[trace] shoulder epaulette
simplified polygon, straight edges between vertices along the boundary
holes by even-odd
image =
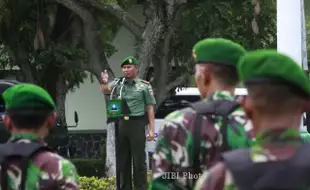
[[[150,84],[148,81],[142,80],[141,81],[141,82],[146,84]]]

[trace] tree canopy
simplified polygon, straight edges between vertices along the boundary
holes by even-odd
[[[138,2],[127,0],[31,0],[25,1],[19,0],[13,1],[1,0],[0,24],[1,68],[11,68],[15,66],[20,68],[20,80],[39,84],[47,89],[60,107],[64,107],[65,94],[79,85],[86,78],[85,71],[89,72],[98,79],[102,70],[107,69],[112,77],[114,75],[108,63],[108,57],[118,50],[113,46],[112,41],[117,30],[122,26],[127,28],[135,36],[137,43],[136,55],[140,64],[139,77],[150,80],[154,88],[158,105],[177,87],[187,85],[193,73],[193,66],[191,62],[191,47],[200,39],[212,37],[222,37],[234,40],[249,49],[276,47],[276,8],[274,0],[246,1],[242,0],[230,1],[225,0],[211,1],[194,0],[190,1],[182,0],[171,1],[167,0],[150,0],[138,1],[144,10],[145,23],[139,22],[126,10]]]

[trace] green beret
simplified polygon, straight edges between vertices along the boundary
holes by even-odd
[[[138,65],[137,61],[133,56],[129,56],[127,57],[122,61],[121,66],[122,68],[123,66],[124,65]]]
[[[200,41],[194,45],[192,54],[194,59],[197,64],[209,64],[207,63],[215,64],[219,64],[232,66],[236,67],[239,59],[242,56],[246,53],[246,50],[240,45],[229,40],[221,38],[209,38]]]
[[[8,110],[15,109],[44,108],[54,110],[56,107],[54,102],[49,93],[42,88],[38,86],[31,84],[18,84],[9,88],[3,93],[3,97],[5,104],[5,109]]]
[[[306,75],[301,68],[294,60],[287,56],[283,54],[279,53],[275,50],[255,50],[257,51],[250,52],[240,59],[237,68],[240,80],[246,84],[247,83],[278,82],[285,83],[295,88],[307,96],[310,96],[310,85],[309,80]]]

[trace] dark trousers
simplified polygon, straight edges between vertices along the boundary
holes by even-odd
[[[121,190],[132,190],[132,159],[133,161],[133,179],[135,190],[147,190],[147,170],[146,165],[145,142],[146,144],[145,128],[147,121],[146,117],[142,117],[140,118],[131,119],[127,120],[121,119],[119,121],[119,148],[120,172]]]

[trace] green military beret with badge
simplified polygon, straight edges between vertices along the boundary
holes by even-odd
[[[221,38],[209,38],[200,41],[195,44],[192,51],[193,57],[196,64],[218,64],[232,66],[236,67],[239,59],[242,56],[246,53],[246,50],[240,45],[230,40]]]
[[[123,67],[123,65],[138,65],[136,58],[132,56],[130,56],[126,57],[123,61],[122,60],[121,67]]]
[[[38,108],[54,110],[56,107],[54,102],[49,93],[42,88],[38,86],[31,84],[17,84],[7,89],[2,95],[5,103],[5,107],[6,111],[12,110],[27,109],[34,109]]]
[[[240,80],[246,84],[261,83],[281,83],[286,84],[292,87],[306,96],[310,98],[310,84],[306,74],[304,73],[302,69],[294,60],[287,56],[274,50],[255,50],[257,51],[250,52],[240,59],[237,68]]]

